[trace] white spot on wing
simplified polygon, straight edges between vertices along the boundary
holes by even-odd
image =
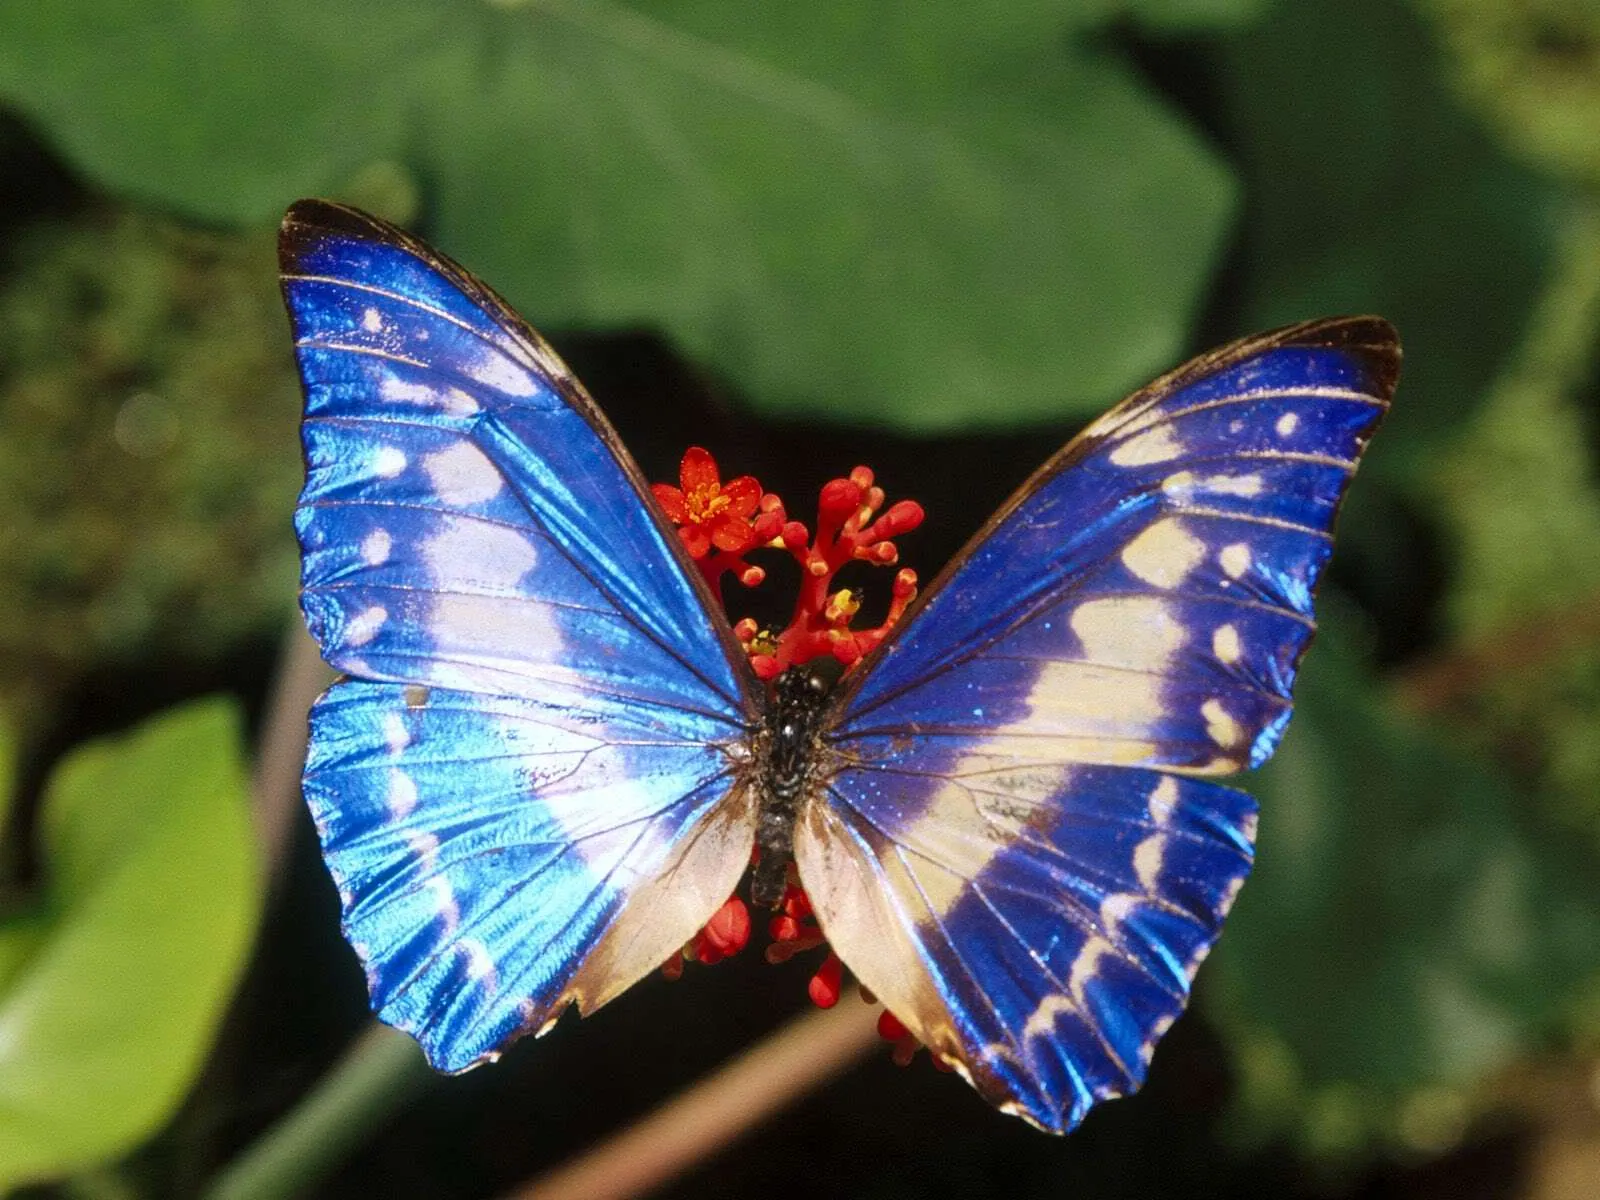
[[[539,393],[541,387],[536,377],[528,370],[498,352],[485,348],[484,352],[474,361],[467,362],[463,367],[463,374],[508,396],[531,396]]]
[[[1165,835],[1155,834],[1141,841],[1133,854],[1133,865],[1140,884],[1148,891],[1154,891],[1160,876],[1164,858],[1166,839]]]
[[[1225,572],[1233,579],[1241,578],[1250,567],[1252,558],[1249,546],[1244,543],[1234,543],[1223,548],[1219,554],[1219,562]]]
[[[476,938],[464,937],[456,942],[459,949],[466,959],[467,972],[470,978],[482,982],[486,988],[492,991],[498,987],[498,979],[494,962],[483,942]]]
[[[415,809],[418,799],[418,790],[412,777],[398,768],[391,768],[389,775],[386,801],[391,815],[398,819],[404,819]]]
[[[481,504],[495,496],[502,488],[504,481],[500,473],[477,446],[464,440],[425,458],[424,467],[441,502],[451,506],[469,506]]]
[[[1251,498],[1260,495],[1263,487],[1263,482],[1259,473],[1246,475],[1217,475],[1208,477],[1202,480],[1200,485],[1203,489],[1213,493],[1232,495],[1245,498]]]
[[[1220,746],[1227,748],[1235,746],[1241,738],[1242,730],[1237,720],[1226,711],[1218,700],[1211,699],[1204,702],[1201,707],[1201,715],[1206,722],[1208,735]]]
[[[1183,626],[1174,618],[1167,603],[1156,597],[1116,597],[1086,601],[1072,612],[1069,623],[1083,646],[1085,657],[1092,662],[1151,670],[1165,668],[1185,638]]]
[[[1124,922],[1143,901],[1141,896],[1131,893],[1112,893],[1102,902],[1099,911],[1102,922],[1110,931]]]
[[[1187,500],[1201,493],[1217,495],[1230,495],[1248,498],[1258,496],[1263,488],[1263,482],[1259,474],[1238,475],[1220,474],[1208,476],[1198,476],[1189,471],[1179,471],[1167,477],[1162,484],[1162,492],[1176,499]]]
[[[374,529],[363,540],[360,547],[362,559],[368,566],[378,566],[388,561],[392,548],[392,538],[386,530]]]
[[[425,873],[434,871],[436,867],[439,842],[437,836],[425,832],[409,831],[405,835],[408,846],[419,858],[422,869]]]
[[[1214,631],[1212,641],[1213,652],[1220,661],[1226,664],[1233,664],[1240,659],[1242,652],[1241,641],[1236,628],[1231,624],[1224,624]]]
[[[379,448],[375,453],[372,464],[372,473],[381,478],[394,478],[406,469],[408,462],[406,454],[396,447],[386,446]]]
[[[395,711],[385,714],[382,722],[385,743],[391,755],[398,755],[410,744],[410,737],[403,716]]]
[[[434,874],[425,881],[425,886],[433,894],[438,915],[444,926],[447,934],[453,934],[459,924],[460,915],[459,908],[450,883],[442,874]]]
[[[1286,412],[1275,422],[1275,430],[1280,437],[1287,437],[1292,434],[1297,427],[1299,422],[1298,414],[1291,412]]]
[[[1152,821],[1159,825],[1164,825],[1170,820],[1179,797],[1179,787],[1175,779],[1169,776],[1163,778],[1152,791],[1149,798],[1148,811]]]
[[[529,534],[523,531],[477,520],[447,517],[442,522],[438,533],[421,544],[419,552],[433,582],[442,587],[469,585],[472,589],[517,595],[520,582],[537,564],[538,554]]]
[[[364,330],[371,333],[380,333],[383,329],[383,321],[381,315],[376,308],[368,306],[364,311],[361,324]]]
[[[426,383],[412,383],[392,375],[385,375],[378,386],[380,399],[392,403],[413,404],[435,408],[454,416],[469,416],[479,411],[481,406],[473,396],[458,387]]]
[[[1121,561],[1128,570],[1140,579],[1155,586],[1168,589],[1178,586],[1205,556],[1205,545],[1189,533],[1178,518],[1166,517],[1153,523],[1139,533],[1122,551]]]
[[[1176,437],[1170,425],[1161,425],[1132,437],[1114,449],[1108,457],[1114,465],[1126,467],[1138,467],[1170,460],[1184,453],[1185,447]]]
[[[345,630],[345,639],[349,645],[356,646],[366,644],[374,638],[389,615],[384,607],[373,605],[349,620]]]

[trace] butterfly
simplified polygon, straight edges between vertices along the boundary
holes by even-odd
[[[311,199],[291,207],[280,231],[282,280],[303,381],[306,481],[294,519],[302,551],[302,611],[325,659],[344,675],[315,703],[303,786],[379,1018],[414,1035],[435,1068],[454,1073],[493,1059],[518,1035],[545,1032],[570,1003],[591,1013],[671,958],[739,886],[759,830],[769,858],[791,855],[824,935],[862,985],[993,1104],[1053,1133],[1072,1129],[1096,1101],[1135,1090],[1251,866],[1257,809],[1248,795],[1212,780],[1264,762],[1282,735],[1340,500],[1397,383],[1400,351],[1393,327],[1374,316],[1316,320],[1236,342],[1192,361],[1131,396],[1057,452],[1006,502],[872,652],[837,682],[797,669],[761,684],[712,593],[606,418],[549,346],[498,295],[450,260],[376,217]]]

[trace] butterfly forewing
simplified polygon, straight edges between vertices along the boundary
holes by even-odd
[[[1394,330],[1372,317],[1293,326],[1207,355],[1136,394],[1066,447],[1005,506],[841,692],[828,744],[834,757],[828,784],[801,814],[795,844],[802,877],[825,931],[844,959],[919,1037],[956,1062],[988,1097],[1048,1129],[1071,1128],[1094,1099],[1129,1091],[1142,1078],[1154,1040],[1181,1009],[1192,977],[1249,867],[1255,810],[1247,795],[1193,777],[1257,765],[1271,753],[1287,722],[1294,671],[1312,633],[1311,595],[1330,548],[1332,520],[1362,450],[1386,409],[1399,366]]]
[[[280,242],[284,284],[305,391],[306,483],[295,518],[303,552],[302,607],[326,659],[349,675],[316,705],[305,789],[344,903],[346,932],[364,957],[378,1015],[415,1033],[436,1066],[458,1070],[489,1056],[514,1034],[543,1026],[571,999],[594,1008],[675,952],[728,896],[749,856],[753,801],[730,766],[758,710],[738,645],[605,421],[550,350],[481,283],[381,221],[313,200],[289,210]]]

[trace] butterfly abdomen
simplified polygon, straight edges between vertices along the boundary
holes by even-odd
[[[792,860],[793,830],[796,813],[818,770],[818,748],[826,702],[833,687],[828,672],[810,667],[789,669],[776,679],[758,747],[761,798],[756,841],[761,853],[752,882],[751,899],[759,907],[777,908],[785,894],[788,864]]]

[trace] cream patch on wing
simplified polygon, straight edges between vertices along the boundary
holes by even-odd
[[[923,1043],[956,1063],[966,1062],[961,1041],[911,934],[919,913],[908,908],[912,902],[903,887],[884,887],[877,857],[866,850],[825,798],[817,797],[803,809],[795,825],[794,852],[801,879],[825,937],[863,985]]]
[[[448,506],[465,507],[481,504],[497,495],[504,485],[503,476],[483,452],[471,442],[463,440],[423,458],[423,466],[440,501]]]
[[[1201,716],[1205,720],[1208,734],[1215,743],[1224,748],[1235,747],[1241,739],[1242,731],[1240,724],[1232,715],[1228,713],[1219,700],[1213,698],[1206,701],[1201,705]]]
[[[1167,839],[1165,835],[1157,833],[1141,841],[1134,851],[1133,860],[1134,870],[1140,884],[1146,892],[1153,891],[1161,875]]]
[[[1088,661],[1042,661],[1021,717],[976,736],[916,814],[895,832],[895,841],[905,848],[902,856],[891,849],[883,859],[893,887],[918,921],[946,915],[974,879],[1023,832],[1031,811],[1067,787],[1073,764],[1061,761],[1064,745],[1071,745],[1075,761],[1125,763],[1142,761],[1156,750],[1156,742],[1140,737],[1166,713],[1161,696],[1165,670],[1186,639],[1167,602],[1151,597],[1122,597],[1085,601],[1068,619]],[[1055,761],[1038,761],[1041,753],[1052,756]]]
[[[387,479],[396,477],[404,471],[409,463],[405,453],[397,447],[389,446],[377,447],[372,457],[371,470],[374,475]]]
[[[351,618],[345,628],[344,634],[347,645],[356,646],[363,645],[373,640],[390,615],[383,606],[373,605]]]
[[[425,629],[433,644],[428,675],[431,683],[460,690],[510,694],[543,701],[550,700],[552,688],[567,687],[582,690],[587,676],[565,664],[565,638],[550,606],[514,597],[441,592],[431,597]]]
[[[465,417],[477,413],[481,407],[475,397],[458,387],[406,381],[393,375],[385,375],[379,383],[378,392],[380,399],[392,403],[435,407],[449,415]]]
[[[446,515],[441,521],[438,532],[421,543],[419,552],[432,580],[440,586],[466,586],[474,589],[513,596],[525,577],[538,563],[538,552],[530,534],[524,531],[480,520],[458,518]]]
[[[1151,523],[1129,542],[1120,555],[1122,563],[1133,574],[1144,582],[1165,589],[1176,588],[1205,557],[1206,545],[1187,531],[1181,519],[1168,516]]]
[[[1136,467],[1149,465],[1177,458],[1185,452],[1185,446],[1176,436],[1170,425],[1161,425],[1130,437],[1113,449],[1109,456],[1109,461],[1120,467]]]
[[[1151,820],[1158,825],[1165,825],[1170,821],[1180,795],[1179,787],[1176,780],[1169,776],[1164,776],[1149,795],[1148,812]]]
[[[493,959],[484,943],[480,939],[469,937],[461,937],[455,944],[465,959],[468,976],[483,985],[488,991],[493,992],[498,989],[498,976]]]
[[[654,863],[646,875],[632,877],[625,904],[583,961],[568,988],[580,1000],[580,1011],[587,1013],[614,998],[680,950],[733,893],[748,864],[755,833],[755,809],[751,788],[739,786],[699,822],[694,831],[675,836],[666,860]]]
[[[385,529],[373,529],[362,541],[360,547],[361,557],[367,566],[379,566],[387,562],[392,550],[392,537]]]
[[[1252,498],[1260,495],[1264,487],[1263,478],[1257,473],[1232,475],[1222,474],[1200,476],[1190,471],[1178,471],[1162,482],[1162,492],[1175,499],[1188,501],[1201,494],[1230,495],[1245,498]]]
[[[504,395],[526,397],[538,394],[541,389],[536,375],[525,366],[509,357],[504,347],[498,350],[485,347],[481,354],[465,359],[460,366],[461,373]]]
[[[1239,661],[1242,655],[1242,644],[1236,627],[1230,623],[1219,626],[1213,633],[1212,642],[1213,653],[1220,662],[1231,665]]]
[[[1233,543],[1223,548],[1219,553],[1219,562],[1225,573],[1232,579],[1239,579],[1250,569],[1252,558],[1249,546],[1244,543]]]
[[[386,803],[392,817],[398,820],[402,820],[415,810],[419,797],[417,785],[411,776],[396,766],[390,769],[386,793]]]
[[[389,712],[384,715],[382,723],[385,744],[391,755],[397,756],[410,744],[411,738],[403,716],[397,712]]]

